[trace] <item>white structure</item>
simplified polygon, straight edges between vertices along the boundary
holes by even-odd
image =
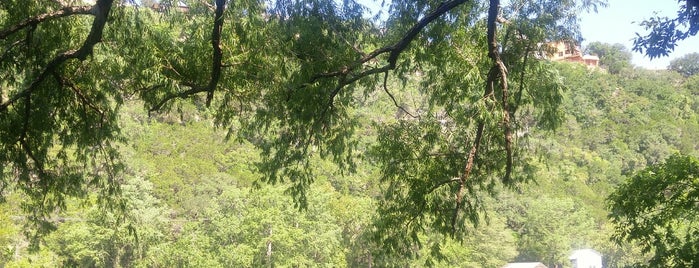
[[[591,249],[580,249],[573,251],[569,258],[571,260],[573,268],[603,268],[602,263],[602,255],[598,251]]]
[[[543,263],[539,262],[519,262],[517,263],[509,263],[503,267],[501,268],[548,268]]]

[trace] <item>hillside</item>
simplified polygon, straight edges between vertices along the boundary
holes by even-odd
[[[11,195],[8,202],[0,205],[3,222],[0,232],[0,261],[7,267],[44,265],[51,266],[245,267],[271,265],[283,267],[290,266],[367,267],[372,265],[417,266],[431,264],[441,267],[497,267],[511,261],[541,261],[548,264],[566,264],[568,251],[577,248],[595,248],[604,255],[607,267],[619,267],[645,257],[632,245],[620,247],[609,240],[612,235],[605,199],[616,187],[636,172],[677,152],[697,156],[699,146],[699,76],[685,78],[672,71],[629,70],[613,75],[601,70],[590,70],[580,65],[561,63],[554,67],[565,79],[562,110],[565,120],[555,131],[540,131],[534,122],[520,122],[531,126],[519,136],[535,154],[522,158],[524,168],[515,172],[527,179],[512,189],[495,185],[495,195],[480,195],[485,205],[479,213],[485,218],[478,225],[466,224],[467,238],[460,242],[426,229],[419,234],[423,245],[409,250],[410,260],[388,252],[374,240],[374,226],[385,220],[377,212],[388,186],[381,178],[372,148],[380,137],[372,125],[380,120],[398,122],[415,119],[397,109],[385,95],[356,96],[361,105],[357,112],[365,120],[358,125],[360,155],[354,172],[345,172],[318,157],[309,164],[318,170],[307,196],[308,208],[299,210],[288,193],[293,185],[283,181],[272,185],[261,183],[257,164],[260,152],[247,141],[226,138],[227,130],[214,128],[210,113],[191,104],[184,104],[174,112],[149,116],[142,111],[140,102],[127,102],[119,117],[127,140],[118,148],[125,161],[126,171],[122,178],[126,215],[114,214],[100,210],[95,199],[70,201],[68,209],[57,214],[58,228],[43,239],[39,251],[29,251],[29,242],[21,233],[24,217],[16,206],[21,194]],[[419,77],[394,96],[405,105],[406,112],[419,110],[421,99]]]

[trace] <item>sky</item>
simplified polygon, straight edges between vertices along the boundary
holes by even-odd
[[[608,7],[599,9],[597,13],[581,14],[581,29],[584,40],[582,44],[583,47],[591,42],[598,41],[613,44],[618,43],[623,44],[630,52],[633,45],[633,39],[638,31],[643,36],[646,32],[638,23],[653,16],[656,11],[659,16],[674,17],[679,7],[679,3],[675,0],[608,0]],[[656,58],[652,60],[639,53],[633,52],[632,63],[637,66],[649,69],[666,69],[671,60],[693,52],[699,52],[699,35],[681,41],[672,53],[667,57]],[[374,10],[378,10],[382,0],[360,0],[361,3]],[[391,0],[386,0],[387,4]]]
[[[656,12],[661,16],[674,17],[679,7],[679,3],[675,0],[645,0],[641,1],[635,0],[608,0],[608,7],[599,9],[598,13],[584,14],[581,15],[581,29],[584,40],[583,47],[590,42],[598,41],[606,43],[619,43],[631,50],[636,31],[642,35],[647,32],[638,24],[642,21],[651,17]],[[667,57],[656,58],[652,60],[641,54],[634,52],[632,60],[634,65],[650,69],[665,69],[671,60],[693,52],[699,52],[699,35],[685,39],[679,43],[673,52]]]

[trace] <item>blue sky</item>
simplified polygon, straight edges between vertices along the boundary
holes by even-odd
[[[608,0],[608,7],[599,9],[597,13],[581,14],[581,28],[584,39],[583,46],[591,42],[597,41],[614,44],[619,43],[631,50],[633,43],[632,39],[636,32],[644,34],[644,29],[638,23],[654,15],[655,12],[662,16],[666,16],[670,17],[674,16],[679,8],[679,3],[675,0]],[[665,69],[671,60],[689,53],[695,52],[699,52],[699,35],[691,37],[678,44],[671,56],[658,58],[651,60],[643,55],[638,53],[633,53],[633,64],[642,67],[650,69]],[[378,10],[382,0],[358,0],[373,10]],[[387,4],[391,0],[386,0]]]
[[[646,32],[638,23],[652,16],[657,11],[659,16],[666,16],[670,17],[675,16],[680,4],[675,0],[656,0],[652,1],[648,0],[641,1],[635,0],[609,0],[609,7],[600,9],[598,13],[582,14],[581,26],[582,34],[585,39],[583,46],[590,42],[598,41],[608,43],[619,43],[624,45],[630,50],[633,44],[632,39],[637,31],[643,35]],[[652,60],[638,53],[633,53],[633,61],[634,65],[652,69],[665,69],[672,59],[694,52],[699,52],[699,35],[691,37],[678,44],[673,53],[668,57],[657,58]]]

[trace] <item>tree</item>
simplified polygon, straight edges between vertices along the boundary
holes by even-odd
[[[652,254],[652,258],[646,263],[638,263],[642,267],[693,267],[698,264],[696,257],[699,252],[699,226],[697,222],[699,195],[699,160],[692,156],[675,154],[669,157],[665,162],[651,166],[638,173],[622,185],[609,197],[610,219],[616,225],[614,239],[621,245],[625,242],[630,242],[638,244],[642,247],[643,252]]]
[[[699,1],[695,0],[677,0],[680,5],[676,18],[660,17],[659,16],[653,17],[640,23],[645,29],[651,31],[643,36],[640,34],[636,33],[633,50],[642,53],[644,53],[652,59],[657,57],[666,56],[675,48],[676,43],[689,37],[696,35],[699,30]]]
[[[609,72],[613,74],[617,74],[621,72],[621,70],[629,68],[632,66],[631,59],[632,59],[632,55],[623,44],[610,44],[599,42],[593,42],[588,45],[586,49],[587,53],[599,56],[600,58],[600,65],[606,67]]]
[[[482,205],[478,194],[491,192],[496,184],[514,185],[522,180],[517,168],[526,156],[520,153],[514,133],[522,127],[521,116],[545,129],[554,129],[561,121],[560,103],[563,81],[548,63],[539,59],[539,43],[562,39],[579,39],[577,13],[601,5],[601,1],[511,1],[504,8],[499,1],[392,1],[387,22],[381,23],[364,18],[363,7],[354,1],[274,1],[248,0],[232,2],[217,0],[213,6],[201,1],[187,1],[188,10],[179,10],[166,5],[162,12],[109,0],[99,0],[92,6],[63,6],[59,1],[3,1],[0,5],[0,46],[5,50],[0,61],[0,74],[4,79],[0,102],[0,185],[26,194],[35,221],[42,223],[52,213],[65,207],[65,198],[98,189],[106,206],[125,206],[107,198],[119,195],[121,182],[117,175],[123,166],[115,148],[123,139],[117,115],[124,100],[140,99],[154,117],[189,102],[203,111],[210,111],[218,127],[230,128],[230,137],[250,142],[262,151],[257,166],[261,181],[272,183],[290,182],[288,191],[301,209],[307,207],[307,190],[316,176],[310,160],[316,157],[333,160],[343,171],[353,171],[358,150],[354,132],[360,126],[353,108],[356,96],[381,90],[399,109],[410,110],[399,105],[387,84],[390,78],[406,83],[418,70],[426,75],[416,84],[427,102],[398,122],[373,122],[381,137],[370,158],[382,167],[382,178],[387,187],[375,237],[387,241],[387,250],[399,252],[419,243],[417,233],[429,224],[439,232],[462,240],[467,222],[477,223]],[[408,228],[408,236],[398,228]]]
[[[672,60],[669,64],[668,69],[675,71],[681,74],[686,77],[692,76],[699,73],[699,53],[690,53],[678,58]]]

